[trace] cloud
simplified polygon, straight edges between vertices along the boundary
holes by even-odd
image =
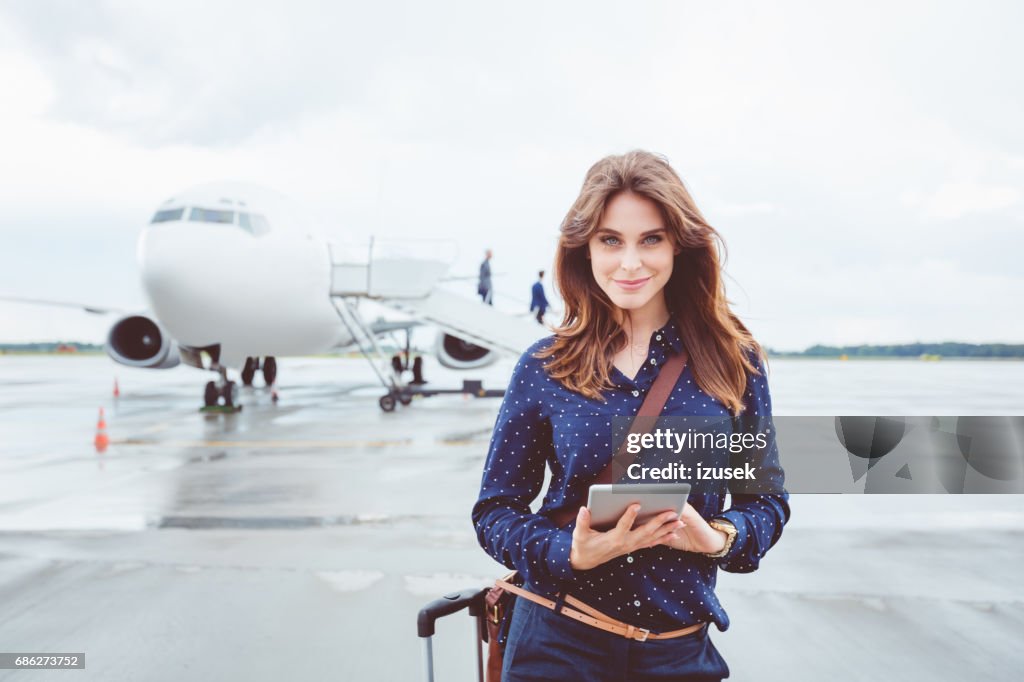
[[[776,212],[777,208],[773,203],[766,201],[748,203],[746,204],[736,204],[716,203],[712,204],[708,212],[712,213],[725,217],[768,215]]]
[[[975,213],[990,213],[1013,207],[1019,203],[1022,195],[1020,190],[1015,187],[982,184],[975,182],[949,182],[943,184],[930,194],[921,194],[914,192],[908,192],[903,195],[903,200],[906,205],[919,209],[924,219],[940,221],[949,221]]]
[[[893,309],[887,291],[869,285],[852,301],[835,271],[868,283],[874,274],[917,270],[926,263],[954,262],[947,276],[989,316],[976,323],[995,339],[1018,333],[985,302],[995,291],[980,275],[998,274],[1003,290],[1018,291],[1022,276],[1016,263],[1024,166],[1018,131],[1023,95],[1010,86],[1023,49],[1009,34],[1015,8],[893,7],[882,25],[871,8],[779,5],[697,7],[680,3],[646,3],[624,14],[616,2],[492,5],[241,3],[187,1],[167,6],[126,2],[7,4],[0,12],[0,79],[11,93],[0,110],[0,232],[8,243],[0,259],[0,290],[30,286],[47,295],[88,283],[90,298],[104,304],[134,276],[130,252],[137,233],[158,203],[178,189],[204,181],[235,179],[274,187],[299,202],[335,235],[457,239],[455,274],[472,274],[485,246],[495,248],[498,294],[526,298],[536,270],[550,265],[556,228],[579,188],[586,168],[602,155],[640,147],[666,153],[729,246],[729,267],[745,314],[767,322],[765,343],[814,344],[823,328],[803,317],[839,313],[808,304],[859,306],[848,318],[889,320],[869,330],[925,327],[955,312],[950,297],[921,280],[935,305]]]

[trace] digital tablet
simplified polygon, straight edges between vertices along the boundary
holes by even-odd
[[[589,489],[588,505],[591,515],[591,527],[602,532],[613,527],[631,504],[640,503],[641,508],[633,527],[641,525],[660,513],[671,511],[681,514],[691,488],[689,483],[662,483],[657,484],[594,484]]]

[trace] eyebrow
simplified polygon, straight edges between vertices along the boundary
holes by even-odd
[[[615,236],[621,236],[623,234],[611,228],[604,227],[600,227],[597,229],[597,233],[609,233]],[[666,232],[668,230],[665,228],[657,228],[643,232],[640,236],[643,237],[662,232]]]

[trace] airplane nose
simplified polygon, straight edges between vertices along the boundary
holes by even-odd
[[[223,227],[201,224],[166,223],[146,228],[140,236],[137,247],[137,255],[143,288],[152,310],[173,331],[183,325],[201,321],[208,324],[222,317],[226,311],[220,309],[239,285],[234,285],[232,272],[239,259],[245,259],[242,245],[231,242],[230,235],[223,234]]]
[[[199,295],[205,295],[219,287],[228,286],[238,273],[234,272],[240,259],[244,259],[245,244],[239,242],[233,226],[222,226],[197,223],[165,223],[147,228],[140,236],[137,247],[137,255],[144,286],[148,292],[155,293],[172,287],[181,293],[181,288],[194,289]]]
[[[170,228],[161,225],[145,230],[140,236],[137,248],[137,254],[143,285],[147,293],[156,297],[163,291],[202,278],[202,268],[200,263],[202,251],[202,241],[183,225],[172,233]]]

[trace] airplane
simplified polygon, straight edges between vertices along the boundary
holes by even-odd
[[[358,309],[361,298],[375,301],[440,329],[434,352],[442,365],[456,369],[475,369],[493,363],[500,354],[519,355],[544,332],[531,318],[505,314],[482,302],[458,296],[439,287],[450,266],[452,248],[432,257],[431,246],[438,252],[438,241],[389,244],[372,239],[364,246],[332,244],[322,237],[287,198],[267,188],[241,183],[209,183],[182,190],[160,204],[137,240],[137,255],[148,311],[123,315],[110,327],[104,349],[114,361],[134,368],[168,369],[182,363],[219,374],[204,386],[203,407],[237,407],[238,385],[228,377],[228,369],[239,371],[242,383],[250,386],[258,370],[269,387],[277,381],[277,357],[315,354],[354,344],[369,361],[386,392],[378,402],[383,411],[394,411],[397,401],[407,406],[413,391],[402,380],[402,360],[393,357],[390,370],[376,340],[379,334],[405,328],[407,366],[410,322],[368,324]],[[95,312],[100,306],[82,306]]]

